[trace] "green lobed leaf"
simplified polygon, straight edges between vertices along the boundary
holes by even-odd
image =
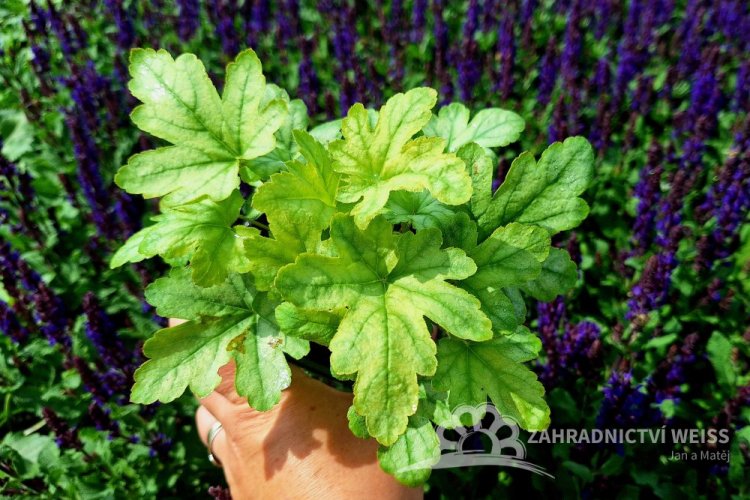
[[[164,196],[165,204],[174,205],[193,201],[202,196],[208,196],[217,201],[225,199],[239,187],[238,164],[237,159],[222,150],[210,153],[185,145],[176,145],[143,152],[130,157],[127,164],[118,171],[115,180],[120,187],[131,193],[140,194],[145,198]]]
[[[329,226],[331,218],[336,208],[336,195],[340,176],[332,170],[330,157],[324,146],[304,131],[296,130],[294,136],[306,161],[305,163],[294,161],[287,163],[287,171],[273,175],[269,182],[263,184],[257,191],[253,199],[254,208],[265,213],[270,223],[291,224],[310,227],[311,231],[320,231]]]
[[[275,312],[276,320],[281,330],[285,333],[301,339],[312,341],[325,346],[329,345],[331,339],[337,330],[344,312],[340,310],[328,311],[319,311],[303,309],[299,308],[288,302],[284,302],[277,307]]]
[[[272,225],[270,229],[270,237],[262,236],[259,231],[254,228],[242,228],[240,232],[245,242],[245,255],[248,260],[248,267],[254,278],[256,287],[260,290],[267,291],[271,290],[279,270],[285,266],[294,262],[297,256],[305,251],[315,249],[314,239],[306,241],[302,239],[311,235],[307,234],[293,234],[284,229],[299,229],[295,226]]]
[[[246,336],[234,355],[236,363],[236,376],[235,383],[238,394],[247,398],[253,408],[263,412],[270,409],[279,402],[282,390],[291,384],[291,371],[285,359],[284,352],[288,352],[296,358],[304,356],[310,348],[306,342],[299,344],[290,337],[281,335],[274,314],[276,303],[270,300],[266,294],[259,294],[253,304],[253,309],[257,316],[257,320],[250,334]]]
[[[308,131],[315,139],[324,144],[327,144],[333,141],[341,138],[341,129],[342,119],[337,119],[317,125]]]
[[[448,219],[439,227],[443,235],[445,247],[453,247],[460,248],[468,252],[470,252],[476,248],[478,237],[478,230],[476,224],[466,212],[458,212]]]
[[[578,277],[577,267],[570,257],[567,251],[552,247],[549,251],[549,255],[542,264],[541,272],[539,277],[520,286],[521,290],[538,300],[545,301],[550,301],[559,295],[565,294],[569,290],[574,287],[577,281]]]
[[[447,279],[464,279],[475,272],[474,263],[459,249],[439,250],[442,242],[439,230],[428,229],[415,234],[394,235],[390,224],[381,218],[375,219],[364,231],[358,228],[351,217],[336,215],[331,226],[331,237],[337,257],[308,254],[301,255],[294,264],[281,269],[277,279],[277,287],[286,300],[302,308],[327,311],[344,306],[348,310],[330,344],[332,373],[343,375],[357,374],[354,403],[357,412],[366,418],[368,431],[382,444],[391,446],[406,428],[409,416],[416,411],[418,395],[417,375],[431,376],[436,368],[435,347],[424,319],[425,315],[457,337],[484,340],[491,337],[491,322],[480,312],[478,301],[468,293],[448,283]]]
[[[330,143],[329,148],[334,161],[333,169],[342,174],[342,185],[339,191],[338,200],[347,203],[356,203],[351,213],[359,227],[364,229],[371,220],[382,212],[391,191],[405,190],[418,192],[427,189],[438,201],[451,205],[458,205],[467,202],[471,195],[471,181],[461,160],[454,155],[444,153],[445,140],[425,137],[409,140],[430,120],[430,110],[436,102],[437,94],[432,88],[417,88],[403,94],[397,94],[389,99],[378,114],[376,125],[372,125],[369,112],[359,103],[352,106],[342,124],[343,139]]]
[[[422,485],[430,476],[432,466],[440,460],[440,443],[438,437],[429,420],[422,417],[410,417],[407,429],[392,446],[386,447],[381,445],[378,450],[378,457],[381,468],[388,473],[393,475],[398,481],[407,486],[414,487]]]
[[[475,143],[470,143],[463,146],[456,152],[457,156],[463,160],[472,180],[472,195],[470,201],[470,209],[475,218],[479,218],[487,209],[490,203],[492,196],[492,180],[494,177],[494,163],[491,157],[487,155],[483,149]]]
[[[509,287],[519,286],[538,278],[542,271],[542,264],[548,255],[550,248],[550,237],[547,231],[540,227],[514,223],[498,228],[481,244],[468,250],[468,254],[474,261],[478,268],[476,273],[458,284],[482,302],[482,310],[491,320],[494,331],[500,334],[509,334],[515,332],[524,321],[525,311],[520,314],[510,295]]]
[[[261,290],[270,290],[278,272],[282,267],[293,262],[300,253],[315,250],[320,241],[322,230],[328,227],[336,208],[336,194],[340,176],[332,170],[330,157],[324,146],[304,131],[296,130],[293,134],[306,163],[292,161],[287,164],[288,171],[274,175],[258,189],[253,199],[254,208],[266,214],[270,230],[269,236],[262,236],[256,229],[243,229],[242,234],[245,238],[246,257],[249,261],[249,268],[256,278],[256,286]]]
[[[527,331],[505,336],[499,336],[487,342],[472,342],[449,338],[441,339],[438,345],[438,367],[433,380],[433,385],[440,390],[448,391],[450,407],[454,407],[462,404],[475,405],[485,403],[488,395],[502,416],[513,417],[525,430],[543,430],[550,424],[550,411],[544,399],[544,389],[535,374],[522,363],[536,358],[541,347],[541,341],[532,334]]]
[[[131,113],[131,119],[142,130],[169,142],[174,145],[134,155],[115,177],[116,183],[126,191],[149,198],[164,196],[163,204],[176,206],[206,196],[217,202],[227,198],[239,185],[239,164],[272,152],[276,144],[275,133],[287,117],[287,104],[280,99],[263,102],[266,85],[258,58],[251,49],[241,52],[227,68],[227,77],[221,99],[208,76],[202,63],[192,54],[184,54],[175,59],[165,50],[133,49],[130,58],[130,90],[142,103]]]
[[[366,425],[365,418],[357,413],[353,405],[347,410],[347,416],[348,424],[349,428],[355,436],[361,439],[367,439],[371,437],[368,432]]]
[[[537,164],[531,153],[523,153],[514,160],[503,183],[495,193],[491,202],[485,213],[479,219],[479,227],[486,235],[497,227],[513,222],[518,222],[537,225],[546,228],[552,234],[575,227],[588,215],[589,208],[585,201],[578,197],[588,186],[593,176],[593,151],[588,141],[582,137],[571,137],[560,143],[554,143],[545,150]]]
[[[210,287],[200,287],[194,284],[190,278],[190,268],[176,268],[171,271],[168,276],[160,278],[148,286],[145,292],[145,299],[156,308],[156,312],[159,316],[189,320],[197,320],[203,317],[215,317],[239,315],[247,314],[253,299],[254,291],[247,278],[234,275],[221,284]]]
[[[441,227],[449,225],[455,213],[451,208],[439,202],[426,191],[419,192],[397,191],[391,194],[385,208],[384,216],[390,223],[395,224],[407,223],[417,230],[433,227]]]
[[[241,163],[240,176],[245,182],[252,184],[267,180],[271,175],[284,169],[286,162],[298,157],[298,148],[293,136],[295,130],[306,130],[309,120],[306,107],[303,101],[299,99],[290,99],[286,91],[273,84],[267,84],[263,104],[276,100],[284,101],[288,110],[279,129],[275,132],[276,146],[272,151],[264,155]]]
[[[464,282],[474,288],[491,286],[500,287],[519,285],[537,277],[541,271],[541,263],[547,258],[551,242],[550,237],[546,231],[541,227],[515,223],[511,223],[506,226],[497,228],[485,241],[468,253],[478,267],[478,271]]]
[[[135,108],[131,115],[131,119],[141,130],[174,144],[180,144],[207,152],[222,151],[226,148],[222,136],[222,114],[217,112],[221,107],[221,99],[209,78],[201,61],[193,54],[184,54],[174,59],[166,50],[134,49],[130,52],[129,70],[131,77],[128,87],[132,94],[143,103]]]
[[[470,110],[461,103],[452,103],[441,108],[437,116],[433,116],[423,130],[425,136],[445,138],[447,145],[447,150],[453,152],[465,145],[473,142],[484,148],[502,147],[518,140],[525,126],[524,120],[516,113],[498,108],[487,108],[479,111],[470,122]]]
[[[150,359],[136,371],[131,400],[147,404],[157,400],[168,402],[180,396],[188,386],[201,398],[209,393],[221,382],[216,370],[233,358],[236,362],[235,386],[238,394],[247,398],[252,407],[261,411],[269,409],[279,401],[281,391],[290,384],[291,373],[284,357],[285,352],[296,358],[304,356],[309,350],[309,343],[280,332],[273,312],[279,303],[254,290],[250,275],[231,274],[226,281],[213,287],[202,288],[194,285],[187,269],[172,270],[168,277],[157,280],[147,289],[147,298],[159,313],[189,320],[185,323],[159,331],[144,344],[144,354]]]
[[[231,357],[231,353],[228,348],[233,339],[240,337],[248,332],[255,320],[252,316],[237,315],[220,317],[201,321],[189,321],[177,326],[157,331],[153,337],[145,342],[143,349],[144,355],[150,359],[135,371],[135,383],[130,397],[133,403],[149,404],[158,400],[165,403],[177,399],[189,387],[199,397],[204,397],[214,390],[221,380],[217,372],[220,367],[228,363]]]
[[[136,262],[144,258],[159,255],[166,259],[171,259],[186,256],[190,258],[193,279],[199,286],[209,286],[222,283],[230,272],[246,272],[251,268],[245,255],[243,238],[230,226],[238,217],[244,199],[236,190],[228,199],[218,203],[206,198],[187,204],[174,207],[165,207],[164,212],[154,217],[155,224],[138,232],[113,257],[110,266],[115,267],[126,262]]]

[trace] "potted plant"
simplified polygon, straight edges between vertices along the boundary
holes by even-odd
[[[440,448],[432,423],[448,428],[468,422],[456,420],[450,410],[459,404],[481,404],[489,398],[500,412],[530,431],[547,428],[550,418],[542,386],[526,363],[536,358],[542,343],[525,326],[524,295],[548,301],[573,286],[577,268],[565,251],[551,246],[552,235],[577,226],[588,214],[588,205],[579,197],[592,179],[593,152],[586,139],[575,137],[550,145],[538,159],[526,151],[514,160],[503,183],[493,192],[495,150],[517,140],[525,125],[514,112],[489,107],[473,114],[463,104],[449,104],[433,114],[438,94],[431,88],[418,88],[394,95],[377,111],[355,103],[345,118],[311,128],[304,104],[265,79],[255,52],[246,49],[228,66],[221,96],[194,55],[186,53],[174,59],[165,50],[135,49],[130,56],[130,90],[142,103],[131,115],[138,128],[171,144],[135,155],[117,172],[116,183],[130,193],[159,199],[161,213],[123,245],[111,260],[112,267],[160,255],[173,269],[148,287],[145,295],[160,315],[184,319],[186,323],[157,331],[143,348],[148,360],[137,370],[131,400],[140,403],[173,401],[189,387],[198,397],[208,395],[221,380],[216,370],[233,359],[236,365],[236,390],[258,411],[272,408],[292,379],[287,359],[320,367],[320,360],[309,360],[311,343],[330,350],[330,375],[353,383],[354,403],[349,412],[349,426],[356,435],[378,440],[380,465],[408,486],[426,481],[430,465],[439,458]]]

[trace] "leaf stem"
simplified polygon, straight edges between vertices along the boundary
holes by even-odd
[[[251,225],[256,227],[262,230],[269,231],[271,231],[270,230],[269,226],[260,222],[256,220],[249,221]]]

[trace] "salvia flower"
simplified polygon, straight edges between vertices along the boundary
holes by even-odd
[[[643,384],[635,384],[631,371],[617,370],[612,371],[609,379],[602,391],[603,399],[596,420],[596,428],[641,428],[657,426],[662,423],[663,419],[660,411],[653,406],[655,402],[653,398],[644,388]]]
[[[228,57],[233,58],[240,50],[240,45],[237,32],[235,25],[235,19],[237,12],[237,7],[236,2],[229,0],[213,0],[208,7],[208,12],[213,18],[215,25],[215,33],[221,41],[223,53]]]
[[[110,318],[102,309],[98,301],[92,292],[88,292],[83,299],[83,308],[86,319],[86,335],[95,347],[101,358],[108,367],[120,369],[125,371],[129,369],[132,356],[117,334],[115,325]]]
[[[723,97],[717,74],[717,69],[719,50],[718,46],[711,46],[704,52],[703,59],[693,80],[690,96],[690,106],[688,110],[686,127],[694,126],[696,131],[701,137],[706,138],[715,130],[718,124],[717,116],[723,102]]]
[[[653,143],[650,147],[648,153],[648,162],[640,172],[640,177],[633,194],[638,200],[636,211],[636,216],[633,226],[632,239],[634,248],[633,253],[637,255],[643,254],[649,246],[653,238],[657,214],[656,211],[661,197],[660,184],[663,171],[663,152],[659,144]]]
[[[209,487],[208,492],[209,496],[211,496],[213,500],[231,500],[232,498],[229,489],[219,485]]]
[[[748,112],[750,109],[750,58],[746,58],[742,63],[738,69],[735,88],[732,105],[733,111],[741,111]]]
[[[595,126],[591,129],[589,136],[595,150],[599,151],[600,155],[604,153],[610,142],[611,128],[612,126],[611,121],[613,113],[610,94],[611,90],[611,73],[609,59],[604,55],[597,63],[593,84],[597,96],[597,109],[595,122]]]
[[[683,20],[677,31],[676,38],[682,42],[680,47],[679,58],[677,65],[677,71],[681,78],[686,78],[693,74],[699,64],[701,56],[701,48],[705,43],[706,30],[704,30],[703,21],[706,11],[703,0],[688,0]]]
[[[705,235],[697,242],[698,254],[695,265],[702,270],[712,269],[716,260],[728,257],[731,253],[732,249],[737,243],[739,229],[742,223],[750,209],[750,140],[740,133],[735,136],[735,142],[717,176],[717,180],[709,187],[704,200],[698,209],[702,219],[707,220],[711,218],[715,218],[714,229],[710,234]]]
[[[596,0],[594,4],[595,21],[594,22],[594,33],[597,40],[600,40],[605,34],[607,30],[612,24],[612,17],[615,9],[612,0]]]
[[[556,347],[556,340],[560,331],[564,328],[566,320],[566,309],[563,297],[559,296],[550,302],[537,302],[537,327],[548,361],[557,356]]]
[[[458,81],[462,100],[468,102],[471,100],[474,87],[478,82],[481,77],[482,69],[479,54],[479,47],[475,37],[478,28],[479,22],[480,5],[478,0],[470,0],[466,16],[463,27],[463,39],[460,56],[457,62]]]
[[[97,430],[102,431],[107,431],[109,434],[109,438],[111,439],[120,435],[120,428],[118,422],[113,420],[111,417],[111,410],[93,401],[88,408],[89,417]]]
[[[53,32],[58,40],[63,54],[67,60],[71,60],[81,47],[77,44],[75,34],[68,28],[67,24],[51,0],[47,0],[47,17]]]
[[[519,20],[522,27],[522,39],[524,47],[528,47],[531,45],[534,14],[537,8],[538,0],[524,0],[521,10]]]
[[[176,0],[179,9],[177,29],[177,33],[181,40],[186,42],[193,38],[200,27],[200,0]]]
[[[559,95],[556,101],[549,127],[548,128],[548,138],[549,142],[561,141],[569,135],[568,130],[568,117],[569,117],[564,95]]]
[[[677,261],[675,253],[671,251],[665,251],[650,257],[647,261],[639,281],[631,290],[631,297],[627,304],[628,308],[626,318],[638,324],[642,323],[645,316],[650,312],[655,310],[665,303],[671,288],[671,279],[672,273],[677,266]]]
[[[35,319],[40,327],[41,332],[46,336],[51,345],[58,345],[65,351],[70,350],[72,344],[69,332],[69,314],[61,299],[44,283],[40,283],[36,291],[33,295],[33,299],[35,307],[34,314]]]
[[[539,71],[538,100],[541,106],[546,106],[549,102],[557,81],[559,65],[559,56],[557,50],[557,44],[555,38],[550,38],[547,44],[545,52],[541,59]]]
[[[29,332],[27,328],[22,325],[15,311],[5,302],[0,300],[0,331],[7,335],[17,344],[23,344],[29,338]]]
[[[575,377],[581,377],[587,380],[593,380],[599,369],[599,355],[601,351],[601,329],[596,323],[585,321],[575,325],[566,324],[561,334],[556,333],[546,337],[546,342],[552,342],[552,347],[545,345],[545,350],[547,354],[547,361],[542,370],[540,378],[544,383],[551,386],[561,385],[566,378]]]
[[[68,448],[78,450],[82,450],[83,446],[78,436],[77,430],[73,428],[66,422],[60,418],[55,411],[48,407],[42,408],[42,415],[47,425],[54,434],[57,445],[61,448]]]
[[[99,375],[91,369],[85,360],[78,356],[73,356],[71,360],[72,365],[80,375],[84,387],[92,396],[94,401],[100,404],[105,404],[114,394],[110,384],[105,384]]]
[[[124,5],[123,0],[105,0],[104,4],[114,19],[114,23],[117,29],[116,36],[117,45],[124,50],[130,49],[134,44],[136,36],[134,23],[131,15]]]
[[[410,42],[417,44],[421,43],[424,37],[424,30],[426,22],[426,18],[425,14],[428,8],[428,0],[414,0],[412,8],[412,15],[410,35]]]
[[[509,99],[512,91],[514,82],[513,77],[514,64],[516,52],[514,38],[514,26],[513,19],[509,16],[505,16],[498,29],[497,55],[500,65],[496,83],[495,90],[500,93],[501,98],[505,100]]]
[[[582,21],[580,1],[575,0],[568,17],[563,45],[563,51],[561,57],[561,73],[566,89],[571,90],[575,88],[579,75],[580,60],[583,46],[583,35],[580,26]]]
[[[282,2],[278,2],[276,11],[277,31],[277,38],[279,42],[279,46],[284,49],[296,45],[299,34],[299,10],[300,8],[298,0],[287,0]],[[282,58],[286,58],[286,50],[281,51]]]
[[[449,66],[449,37],[448,26],[444,19],[444,0],[433,0],[432,5],[432,9],[434,24],[433,29],[434,45],[434,63],[436,80],[440,88],[440,94],[442,98],[442,103],[450,102],[453,99],[454,89]]]
[[[687,374],[691,365],[699,359],[695,349],[699,339],[698,333],[690,333],[684,340],[681,345],[672,345],[665,360],[663,360],[649,379],[648,384],[648,391],[654,395],[655,402],[660,403],[666,400],[671,400],[676,403],[680,402],[681,387],[686,381]]]
[[[166,458],[170,453],[173,443],[172,439],[163,433],[157,433],[149,440],[148,444],[150,448],[149,455],[152,457]]]

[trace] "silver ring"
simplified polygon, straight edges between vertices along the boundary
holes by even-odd
[[[219,459],[214,455],[212,449],[213,443],[216,437],[223,427],[221,423],[217,420],[212,426],[208,432],[207,441],[207,445],[209,453],[208,458],[210,463],[217,467],[223,467],[223,465]]]

